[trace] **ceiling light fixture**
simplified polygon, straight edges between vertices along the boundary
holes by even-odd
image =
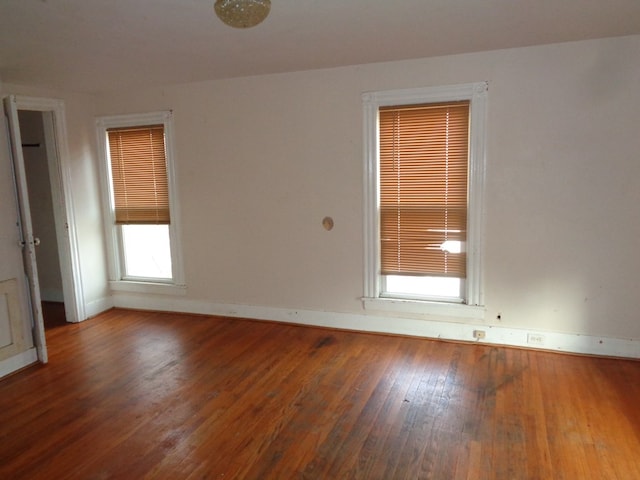
[[[235,28],[247,28],[255,26],[262,22],[266,18],[269,13],[271,4],[270,0],[216,0],[214,8],[217,15],[225,24]]]

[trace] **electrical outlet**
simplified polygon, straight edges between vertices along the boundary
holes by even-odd
[[[473,333],[473,337],[476,339],[485,339],[486,336],[486,332],[483,330],[474,330]]]
[[[538,334],[529,333],[527,336],[527,343],[533,345],[544,345],[545,341],[545,339],[544,335]]]

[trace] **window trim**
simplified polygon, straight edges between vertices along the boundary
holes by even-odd
[[[432,313],[460,316],[461,311],[484,305],[483,274],[483,240],[484,190],[486,163],[486,122],[488,82],[478,82],[458,85],[372,92],[362,94],[364,120],[363,124],[364,150],[364,303],[365,308],[399,310],[411,313]],[[464,303],[440,302],[427,298],[419,300],[381,295],[379,220],[379,164],[378,113],[380,107],[397,105],[453,101],[467,100],[471,102],[470,109],[469,168],[467,238],[467,272]],[[481,308],[472,316],[477,317]]]
[[[112,290],[127,291],[145,293],[182,293],[185,288],[184,271],[180,236],[179,199],[176,182],[176,173],[174,147],[173,118],[172,111],[160,111],[147,113],[103,116],[96,119],[96,123],[98,142],[98,151],[101,163],[101,178],[103,197],[104,224],[108,261],[109,284]],[[112,128],[140,126],[152,124],[163,124],[165,137],[166,162],[169,193],[170,216],[169,233],[171,247],[172,279],[151,279],[133,278],[129,279],[124,276],[121,236],[115,223],[115,213],[112,200],[113,196],[110,166],[108,160],[107,129]]]

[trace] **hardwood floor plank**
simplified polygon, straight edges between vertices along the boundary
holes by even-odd
[[[0,381],[0,478],[15,479],[296,479],[453,479],[457,480],[580,479],[640,479],[640,362],[556,354],[546,352],[368,334],[237,319],[115,309],[81,324],[60,324],[46,331],[51,363],[30,368]]]

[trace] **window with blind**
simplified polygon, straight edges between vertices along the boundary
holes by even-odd
[[[98,129],[104,161],[105,183],[108,194],[105,200],[107,239],[110,256],[110,274],[112,282],[144,284],[182,285],[181,255],[178,247],[177,216],[174,197],[175,187],[172,173],[173,169],[171,150],[172,126],[172,112],[159,112],[150,114],[114,116],[98,118]]]
[[[170,224],[169,201],[164,132],[164,125],[149,126],[114,128],[107,129],[115,214],[115,223],[120,224]]]
[[[396,298],[477,305],[481,303],[480,268],[481,213],[484,152],[484,108],[486,101],[486,83],[457,86],[364,94],[366,146],[366,259],[365,298]]]
[[[380,227],[381,269],[383,274],[456,277],[464,279],[466,268],[464,245],[466,241],[469,101],[455,103],[384,107],[379,110]]]

